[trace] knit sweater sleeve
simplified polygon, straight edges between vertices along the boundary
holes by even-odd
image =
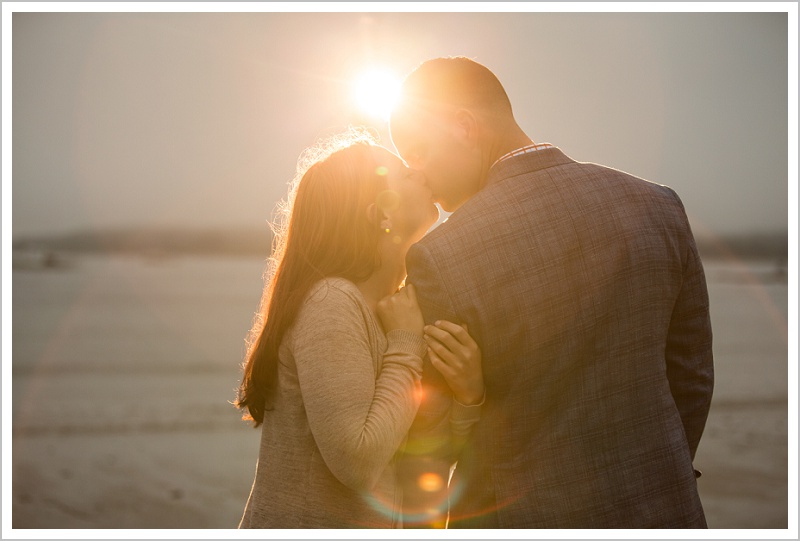
[[[300,311],[293,332],[293,352],[302,396],[312,434],[326,464],[335,477],[345,485],[355,490],[367,490],[373,487],[402,443],[419,406],[421,391],[422,356],[427,348],[422,337],[408,331],[397,330],[387,333],[388,347],[376,373],[365,317],[354,294],[329,283],[322,290],[318,289]]]

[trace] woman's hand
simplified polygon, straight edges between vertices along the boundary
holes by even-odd
[[[413,284],[409,284],[394,294],[380,300],[377,305],[377,312],[386,333],[390,332],[391,330],[402,329],[410,331],[422,337],[423,335],[424,320],[417,299]]]
[[[425,326],[424,335],[429,347],[428,351],[429,357],[433,365],[444,377],[451,389],[456,400],[463,405],[476,405],[482,401],[484,394],[481,351],[477,344],[468,333],[466,325],[457,325],[448,321],[438,321],[433,325]]]

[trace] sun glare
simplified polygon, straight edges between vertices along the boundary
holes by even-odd
[[[360,110],[367,115],[384,120],[388,120],[391,109],[399,94],[400,80],[388,70],[376,69],[363,74],[355,83],[355,100]]]

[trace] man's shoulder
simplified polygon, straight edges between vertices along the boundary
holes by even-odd
[[[555,160],[548,168],[526,170],[518,165],[512,174],[488,187],[494,189],[491,197],[501,201],[505,198],[518,196],[521,190],[536,190],[548,185],[552,188],[551,193],[558,195],[564,205],[570,205],[570,197],[585,195],[605,200],[609,205],[623,201],[634,205],[637,201],[648,206],[657,200],[659,205],[682,204],[676,192],[668,186],[645,178],[621,168],[592,161],[576,161],[559,152],[562,160]],[[548,200],[548,207],[552,209],[553,202]]]
[[[514,163],[500,171],[495,172],[489,183],[438,226],[417,243],[417,250],[428,251],[433,258],[447,254],[463,254],[477,237],[513,237],[516,224],[529,221],[527,214],[536,213],[542,221],[550,216],[562,216],[575,210],[579,199],[586,198],[603,202],[594,206],[598,208],[623,205],[642,205],[646,207],[658,207],[667,212],[682,209],[682,203],[676,192],[668,186],[651,181],[618,168],[594,162],[572,160],[555,147],[510,159]]]

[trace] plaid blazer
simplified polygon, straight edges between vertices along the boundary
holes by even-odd
[[[450,527],[509,528],[639,528],[706,527],[692,462],[707,418],[713,386],[712,340],[707,289],[703,269],[682,203],[673,190],[597,164],[576,162],[554,147],[506,159],[492,167],[485,187],[408,252],[408,281],[414,284],[427,322],[444,319],[465,323],[482,349],[486,396],[481,418],[460,455],[450,486]],[[411,432],[409,446],[415,453],[404,470],[429,469],[447,452],[423,439],[445,423],[451,398],[445,381],[427,361],[424,370],[425,397]],[[408,494],[407,508],[414,509],[414,494]]]

